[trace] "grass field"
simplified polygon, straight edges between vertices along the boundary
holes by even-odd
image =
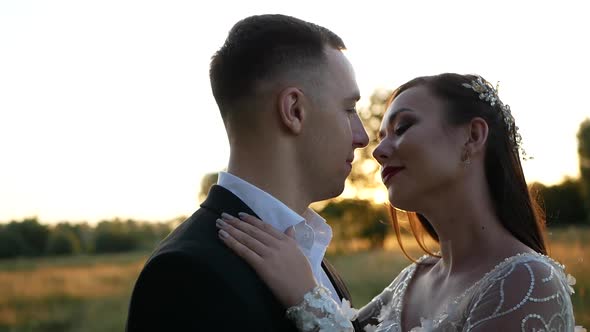
[[[0,261],[0,332],[9,331],[79,332],[123,331],[131,288],[147,256],[143,252],[118,255],[88,256]],[[408,262],[400,252],[393,250],[356,253],[329,257],[349,286],[356,306],[360,306],[379,293]],[[573,299],[577,325],[590,326],[590,264],[590,229],[572,228],[552,231],[550,238],[552,256],[567,266],[566,270],[577,278]],[[412,249],[416,257],[419,253]]]

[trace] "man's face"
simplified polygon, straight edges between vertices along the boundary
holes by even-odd
[[[368,136],[356,111],[356,103],[360,97],[352,66],[341,51],[327,47],[326,52],[327,58],[327,64],[321,75],[318,91],[311,91],[314,97],[307,115],[307,120],[303,130],[303,149],[307,163],[304,167],[306,172],[306,177],[315,201],[331,198],[339,195],[344,190],[344,183],[351,170],[355,149],[365,147],[368,143]]]

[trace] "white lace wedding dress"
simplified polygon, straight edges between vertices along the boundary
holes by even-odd
[[[436,317],[422,317],[420,326],[413,327],[410,331],[488,331],[500,328],[504,331],[553,331],[574,331],[574,318],[570,294],[574,293],[571,286],[576,282],[573,277],[565,275],[564,266],[541,254],[525,253],[507,258],[469,288],[460,296],[451,301]],[[402,332],[401,321],[403,302],[406,289],[415,274],[417,264],[412,264],[404,269],[387,288],[359,311],[349,308],[347,301],[339,307],[325,288],[317,287],[306,295],[303,302],[299,305],[288,309],[287,316],[294,321],[300,332],[350,332],[354,331],[350,320],[357,319],[367,332]],[[421,264],[428,256],[424,256],[417,263]]]

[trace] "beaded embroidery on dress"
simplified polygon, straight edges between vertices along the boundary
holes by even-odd
[[[565,267],[546,256],[534,253],[524,253],[507,258],[500,263],[461,295],[450,302],[440,315],[433,317],[425,317],[421,319],[421,326],[413,327],[410,332],[443,331],[483,331],[500,326],[510,331],[574,331],[574,318],[571,300],[573,277],[567,276],[564,271]],[[365,331],[386,332],[402,332],[401,317],[404,294],[416,270],[417,264],[412,264],[403,270],[389,286],[356,314],[352,315],[342,310],[327,293],[315,290],[313,295],[308,295],[302,304],[290,311],[289,318],[295,321],[300,331],[326,331],[353,332],[352,325],[348,320],[357,317],[361,325],[365,325]],[[418,264],[428,257],[424,256],[419,260]],[[379,322],[373,325],[366,324],[370,322]]]

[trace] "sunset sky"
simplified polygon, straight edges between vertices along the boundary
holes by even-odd
[[[228,147],[223,126],[209,86],[208,71],[210,57],[221,46],[230,27],[240,19],[253,14],[280,13],[295,16],[324,26],[342,36],[348,48],[347,55],[355,68],[362,95],[361,107],[376,88],[393,88],[416,76],[446,72],[479,73],[492,82],[500,81],[500,98],[510,106],[521,130],[526,151],[536,159],[524,163],[526,179],[554,185],[567,176],[578,177],[576,133],[581,122],[590,115],[589,101],[590,53],[587,46],[590,27],[587,5],[582,1],[350,1],[127,1],[61,1],[0,0],[0,222],[37,215],[42,222],[97,220],[115,217],[163,221],[192,213],[198,206],[197,196],[202,175],[222,169],[228,161]]]

